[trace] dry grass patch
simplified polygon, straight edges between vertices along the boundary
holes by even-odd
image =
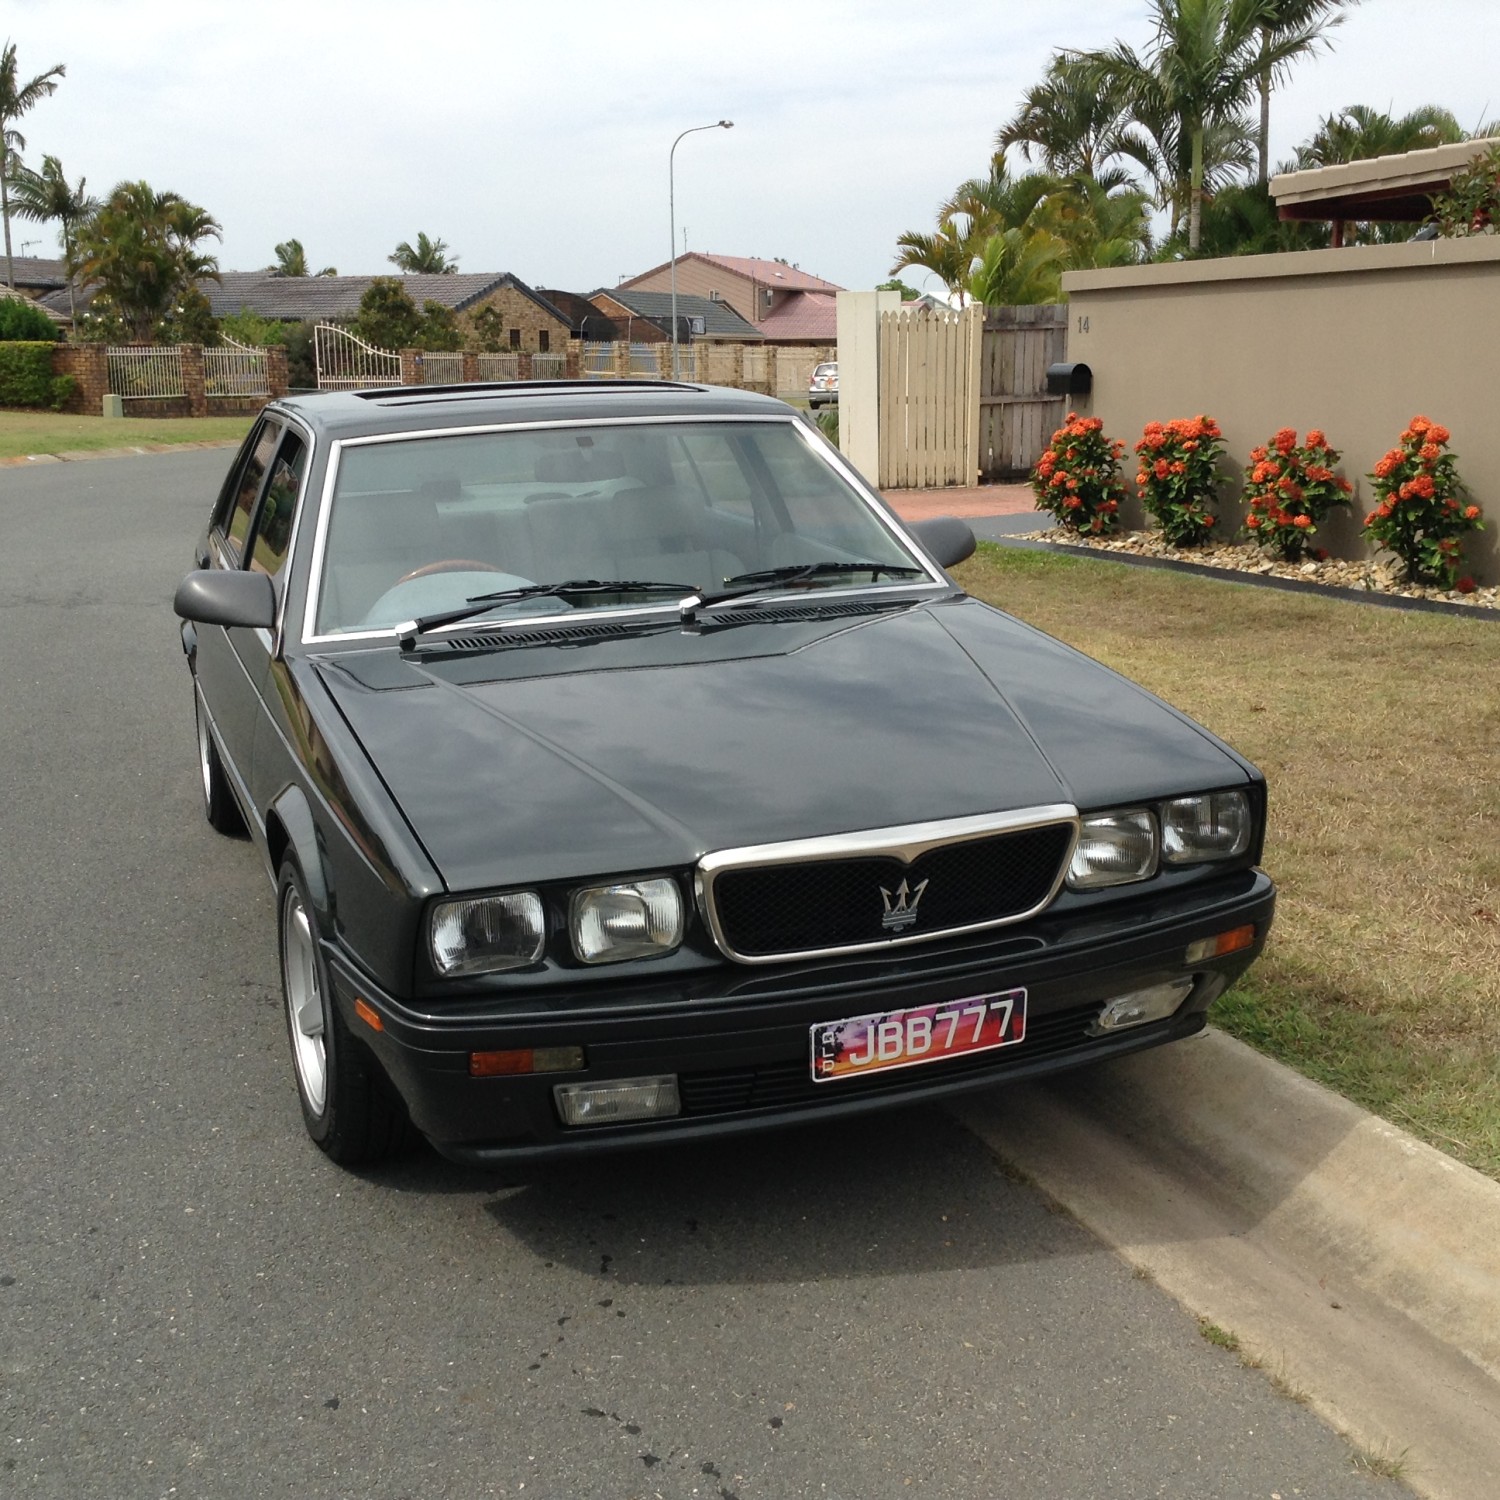
[[[190,418],[108,418],[34,411],[0,410],[0,459],[37,454],[53,454],[151,445],[239,441],[246,435],[254,419],[250,416]]]
[[[1050,554],[987,546],[957,573],[966,588],[1130,676],[1205,724],[1260,766],[1270,782],[1270,825],[1264,862],[1280,888],[1277,923],[1262,961],[1215,1009],[1218,1024],[1493,1176],[1500,1177],[1500,620],[1415,614]]]

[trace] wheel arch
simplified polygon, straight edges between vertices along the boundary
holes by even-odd
[[[271,803],[266,814],[266,843],[268,860],[274,875],[289,855],[294,859],[301,872],[320,925],[325,933],[331,932],[334,913],[334,892],[323,850],[323,842],[306,796],[299,787],[292,785],[284,789]]]

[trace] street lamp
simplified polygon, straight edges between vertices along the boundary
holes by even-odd
[[[687,134],[718,128],[728,129],[733,127],[733,121],[722,119],[712,124],[699,127],[692,127],[684,131],[674,140],[669,156],[669,222],[671,242],[671,319],[672,375],[675,381],[679,375],[678,346],[675,219],[675,195],[674,160],[676,147]]]

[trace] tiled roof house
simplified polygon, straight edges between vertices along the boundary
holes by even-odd
[[[685,294],[722,301],[755,327],[769,343],[833,344],[836,340],[835,295],[842,287],[777,260],[688,252],[675,262],[679,305]],[[611,291],[614,296],[630,291],[671,292],[671,262],[666,262],[626,281]]]
[[[512,273],[415,274],[396,277],[419,307],[432,300],[458,314],[461,322],[488,306],[500,313],[501,333],[509,348],[533,352],[561,349],[571,330],[569,317]],[[216,318],[232,315],[246,308],[265,318],[287,321],[350,320],[358,314],[360,301],[376,276],[286,277],[263,271],[242,272],[224,271],[218,279],[199,283]],[[66,288],[42,298],[44,306],[67,313]],[[79,306],[86,306],[87,296],[80,290]]]
[[[671,339],[672,297],[670,292],[645,291],[621,286],[591,294],[589,301],[616,326],[614,337],[635,342],[659,342]],[[676,309],[680,327],[679,341],[740,342],[761,342],[762,332],[739,315],[727,302],[703,296],[685,295],[679,286]],[[589,337],[606,337],[592,331]]]

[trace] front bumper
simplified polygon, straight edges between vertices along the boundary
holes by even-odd
[[[1274,913],[1274,886],[1261,871],[1242,871],[1193,893],[1106,917],[1093,916],[989,934],[985,941],[907,949],[870,959],[808,964],[777,972],[735,970],[745,983],[701,1001],[633,999],[629,1006],[511,1002],[500,1014],[447,1016],[418,1011],[373,987],[334,947],[328,950],[338,1003],[350,1028],[373,1051],[405,1101],[415,1125],[442,1154],[468,1163],[513,1162],[718,1135],[944,1097],[1010,1079],[1026,1078],[1180,1039],[1203,1029],[1209,1005],[1249,966],[1263,946]],[[1028,990],[1027,1036],[1019,1045],[831,1083],[811,1081],[809,1028],[816,1022],[938,1003],[1018,987]],[[683,1113],[642,1123],[566,1127],[552,1100],[555,1084],[676,1074]],[[1124,993],[1189,974],[1196,982],[1176,1013],[1165,1020],[1100,1036],[1091,1031],[1102,1005]],[[582,1046],[587,1063],[582,1071],[492,1078],[470,1077],[471,1051]],[[1188,944],[1247,924],[1256,928],[1252,945],[1226,956],[1187,965]],[[379,1031],[354,1015],[356,998],[379,1016]]]

